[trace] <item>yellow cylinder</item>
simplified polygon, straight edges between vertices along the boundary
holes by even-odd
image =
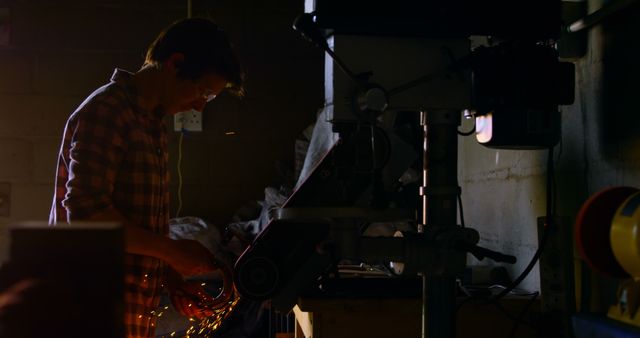
[[[615,257],[620,264],[630,275],[636,279],[640,278],[640,191],[630,196],[617,210],[612,221],[612,225],[610,233],[611,246]]]

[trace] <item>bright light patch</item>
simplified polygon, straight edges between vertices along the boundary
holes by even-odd
[[[485,143],[489,142],[492,138],[492,113],[487,114],[482,116],[476,116],[476,138],[479,143]]]

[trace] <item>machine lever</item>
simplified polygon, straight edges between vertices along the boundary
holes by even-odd
[[[329,46],[324,35],[315,22],[312,14],[308,13],[304,13],[296,18],[293,24],[293,28],[300,33],[303,37],[321,48],[332,58],[343,72],[359,87],[364,87],[365,83],[359,79],[357,75],[351,71],[349,67],[341,60]]]
[[[502,262],[512,264],[516,263],[517,259],[513,256],[494,251],[472,244],[465,243],[460,245],[460,249],[461,249],[470,253],[479,260],[483,260],[484,258],[488,258],[493,260],[497,262]]]

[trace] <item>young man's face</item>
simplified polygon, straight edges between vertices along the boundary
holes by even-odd
[[[223,77],[213,73],[207,73],[196,80],[184,79],[175,77],[174,82],[164,97],[164,106],[167,114],[175,114],[179,112],[193,110],[201,112],[204,108],[207,102],[211,101],[224,90],[227,82]]]

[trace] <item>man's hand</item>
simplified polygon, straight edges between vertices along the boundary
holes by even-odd
[[[212,253],[197,241],[193,240],[174,240],[172,244],[172,250],[166,253],[164,260],[175,270],[183,276],[187,276],[202,275],[219,269],[215,262],[215,259]]]
[[[26,279],[19,281],[14,285],[13,285],[3,292],[0,293],[0,318],[3,318],[7,314],[18,310],[21,306],[26,308],[26,305],[33,305],[28,303],[34,297],[29,298],[30,295],[34,293],[34,290],[38,290],[38,288],[42,288],[41,282],[33,279]]]
[[[200,282],[190,281],[185,281],[183,277],[177,272],[171,269],[168,269],[165,276],[165,280],[169,293],[170,299],[175,309],[185,316],[192,318],[196,318],[201,319],[212,315],[213,311],[209,308],[207,308],[207,304],[212,304],[214,298],[206,293]]]
[[[213,296],[208,295],[199,282],[187,281],[178,287],[170,291],[170,298],[174,308],[187,317],[201,319],[213,315],[213,310],[207,307],[207,304],[211,304],[214,300]]]

